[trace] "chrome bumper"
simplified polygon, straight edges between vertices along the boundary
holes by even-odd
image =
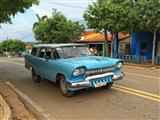
[[[90,76],[85,78],[86,79],[82,82],[72,83],[70,83],[70,87],[84,87],[89,86],[89,81],[93,79],[107,77],[108,76],[112,76],[112,79],[113,81],[121,79],[126,75],[122,72],[122,74],[118,75],[116,75],[112,72],[109,73],[106,73],[99,75]]]
[[[112,80],[118,80],[122,79],[125,75],[122,71],[122,74],[118,75],[114,75],[112,78]]]
[[[89,85],[89,81],[85,81],[83,82],[71,83],[71,87],[84,87]]]

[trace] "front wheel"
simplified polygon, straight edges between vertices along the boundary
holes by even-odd
[[[64,76],[61,76],[59,80],[59,86],[62,93],[65,97],[70,97],[74,95],[74,92],[69,90],[67,90],[67,85],[66,80]]]
[[[113,84],[113,82],[109,83],[107,83],[107,85],[101,87],[107,89],[111,89],[111,88]]]

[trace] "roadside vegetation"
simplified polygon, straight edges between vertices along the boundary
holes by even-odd
[[[88,27],[90,28],[94,28],[98,30],[100,30],[104,29],[105,36],[107,46],[107,31],[116,34],[119,32],[129,33],[134,32],[148,31],[153,33],[153,39],[152,64],[154,65],[155,48],[156,34],[158,32],[160,32],[160,7],[160,1],[158,0],[98,0],[92,4],[90,4],[84,14],[84,17],[87,22]]]
[[[46,43],[65,43],[74,42],[80,39],[80,35],[83,30],[84,32],[84,26],[79,24],[78,22],[72,22],[72,21],[67,19],[61,12],[55,10],[54,9],[51,17],[43,16],[41,19],[37,14],[37,17],[39,21],[34,24],[33,27],[33,32],[35,33],[35,37],[39,42]]]
[[[20,40],[16,39],[8,39],[6,40],[1,43],[0,44],[0,49],[1,53],[0,51],[1,56],[6,54],[10,53],[10,55],[16,55],[18,52],[26,50],[25,49],[26,43]]]
[[[24,13],[26,9],[30,8],[33,4],[36,5],[38,5],[39,1],[40,0],[1,0],[0,3],[0,23],[11,23],[11,17],[13,17],[17,14],[15,13],[21,12],[19,13]]]

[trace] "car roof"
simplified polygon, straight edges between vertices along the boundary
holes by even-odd
[[[72,43],[69,43],[65,44],[44,44],[34,45],[34,47],[45,47],[54,48],[59,47],[72,46],[87,46],[84,44],[80,44]]]

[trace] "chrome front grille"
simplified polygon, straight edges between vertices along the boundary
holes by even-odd
[[[113,72],[115,68],[116,67],[108,67],[104,68],[96,69],[92,70],[88,70],[86,71],[86,75],[89,76],[101,74],[109,72]]]

